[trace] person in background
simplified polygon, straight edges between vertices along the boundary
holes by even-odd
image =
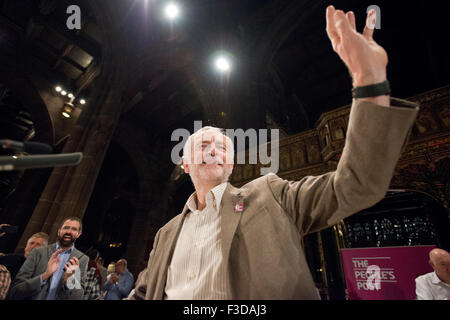
[[[115,273],[115,265],[116,265],[115,261],[111,261],[108,266],[107,269],[107,274],[108,276],[113,273]]]
[[[420,276],[415,279],[416,291],[416,300],[450,300],[450,253],[442,249],[436,248],[430,251],[429,256],[429,263],[434,271]]]
[[[11,278],[10,273],[6,267],[0,264],[0,300],[4,300],[8,292],[11,281]]]
[[[0,230],[1,230],[3,226],[10,226],[10,224],[0,224]],[[4,236],[6,233],[5,232],[1,232],[0,234],[0,238]]]
[[[104,267],[104,259],[100,256],[99,256],[96,261],[97,265],[97,268],[100,270],[102,277],[103,280],[100,288],[102,292],[103,290],[104,292],[104,287],[107,280],[107,274],[108,276],[107,268]]]
[[[139,263],[138,270],[141,270],[138,275],[136,280],[134,288],[133,288],[128,296],[128,298],[132,298],[134,294],[136,286],[140,281],[142,277],[146,270],[147,266],[147,262],[144,260],[143,260]]]
[[[41,247],[47,245],[49,237],[47,233],[43,232],[39,232],[34,234],[28,239],[27,244],[24,250],[24,255],[18,254],[7,254],[0,257],[0,263],[6,267],[10,273],[11,277],[11,281],[15,281],[14,280],[18,272],[30,254],[33,249]]]
[[[124,259],[120,259],[115,266],[115,273],[112,273],[109,280],[105,286],[106,294],[104,300],[121,300],[127,297],[132,289],[134,284],[134,278],[132,274],[128,271],[127,266],[127,261]]]
[[[50,245],[32,250],[29,256],[19,271],[13,283],[8,294],[8,299],[21,300],[81,300],[83,296],[84,279],[86,274],[89,258],[83,253],[75,248],[74,244],[82,233],[82,221],[77,217],[70,217],[63,220],[57,232],[57,242]]]
[[[83,300],[95,300],[101,298],[101,289],[103,281],[103,277],[101,273],[101,269],[98,267],[97,260],[99,257],[99,251],[93,248],[91,248],[86,251],[86,255],[89,257],[88,270],[86,276],[84,291]]]

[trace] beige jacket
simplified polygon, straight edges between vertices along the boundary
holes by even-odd
[[[236,188],[228,184],[223,196],[220,209],[222,254],[227,265],[233,299],[318,299],[317,293],[301,244],[302,237],[336,224],[342,219],[375,204],[383,198],[389,186],[396,164],[418,112],[418,105],[402,100],[392,99],[390,108],[358,100],[352,105],[345,147],[336,171],[317,176],[308,176],[298,181],[285,181],[272,173],[254,180],[240,188]],[[137,285],[133,299],[163,299],[168,268],[185,215],[188,210],[186,205],[182,212],[158,231],[145,273]],[[244,203],[244,212],[234,211],[237,203]]]

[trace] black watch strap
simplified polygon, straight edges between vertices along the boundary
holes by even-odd
[[[389,82],[390,81],[386,80],[383,82],[366,86],[354,87],[352,90],[352,97],[356,99],[357,98],[362,98],[373,97],[383,95],[389,95],[390,93],[390,87]]]

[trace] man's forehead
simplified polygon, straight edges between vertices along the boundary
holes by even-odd
[[[62,227],[72,226],[76,226],[78,229],[80,225],[78,221],[74,220],[68,220],[66,221],[65,221]]]
[[[29,242],[35,241],[36,242],[44,241],[44,238],[38,237],[33,237],[29,239]]]
[[[207,142],[211,142],[213,140],[216,142],[222,142],[226,143],[227,137],[221,133],[213,130],[209,130],[196,134],[194,137],[194,141],[197,143]]]
[[[197,142],[197,140],[202,141],[210,141],[214,138],[215,141],[220,140],[226,140],[226,136],[221,133],[214,130],[210,130],[206,131],[197,133],[194,138]]]

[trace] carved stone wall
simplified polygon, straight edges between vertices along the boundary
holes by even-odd
[[[420,103],[420,111],[414,126],[408,143],[398,163],[391,184],[391,188],[413,189],[426,192],[440,201],[450,212],[450,86],[446,86],[407,99]],[[335,170],[344,146],[350,110],[350,104],[323,114],[317,122],[314,129],[284,138],[279,140],[279,170],[277,174],[286,179],[297,180],[307,175],[316,175],[325,173],[331,170]],[[232,184],[240,186],[253,179],[259,177],[261,164],[241,164],[236,166],[231,178]]]

